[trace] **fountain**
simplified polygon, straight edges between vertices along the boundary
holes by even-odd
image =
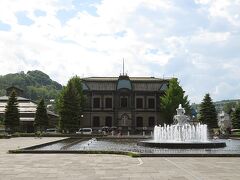
[[[188,116],[185,115],[185,111],[181,104],[180,104],[177,110],[177,115],[174,116],[174,123],[171,125],[155,126],[154,131],[154,139],[150,141],[143,141],[139,142],[139,145],[147,146],[149,147],[170,148],[177,148],[175,149],[184,148],[216,148],[225,147],[227,143],[223,142],[215,141],[210,141],[208,138],[207,129],[207,125],[198,123],[197,125],[190,124],[190,120]]]
[[[155,126],[152,140],[142,141],[138,138],[98,137],[90,139],[84,138],[74,138],[64,139],[44,144],[11,151],[8,151],[12,153],[95,153],[126,154],[137,153],[135,154],[145,157],[154,156],[165,157],[204,157],[202,156],[214,157],[225,156],[240,157],[240,140],[223,140],[221,141],[208,139],[207,125],[201,124],[200,123],[196,124],[191,123],[190,119],[185,115],[185,111],[180,104],[177,109],[177,113],[174,117],[174,123],[171,125]]]
[[[196,125],[190,125],[188,116],[184,115],[185,111],[180,104],[178,109],[177,110],[177,115],[174,116],[174,123],[173,125],[155,126],[154,131],[154,141],[157,142],[163,142],[161,141],[168,142],[208,142],[207,133],[207,125],[203,125],[199,123],[195,126]]]

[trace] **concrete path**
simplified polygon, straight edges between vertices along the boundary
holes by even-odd
[[[60,139],[61,138],[49,138],[45,137],[41,139],[27,138],[0,139],[0,180],[18,179],[25,180],[51,179],[68,180],[75,179],[73,180],[84,179],[88,180],[101,179],[127,179],[146,180],[150,179],[171,180],[191,180],[195,179],[204,180],[215,180],[240,179],[240,158],[132,158],[127,156],[115,155],[68,154],[7,154],[8,149],[14,149],[21,148],[38,144]]]

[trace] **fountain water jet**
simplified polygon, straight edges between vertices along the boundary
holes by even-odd
[[[196,125],[190,125],[188,116],[184,115],[185,111],[180,104],[177,110],[177,115],[174,116],[174,123],[176,123],[172,125],[156,126],[155,125],[154,132],[154,141],[157,142],[204,142],[208,142],[207,133],[207,125],[204,125],[199,123]]]
[[[208,140],[207,129],[207,125],[198,123],[197,125],[192,125],[189,123],[190,119],[185,115],[185,111],[180,104],[177,110],[177,115],[174,116],[174,125],[155,126],[154,131],[154,139],[151,141],[143,141],[138,144],[140,145],[152,147],[171,148],[217,148],[224,147],[227,145],[223,142],[211,141]]]

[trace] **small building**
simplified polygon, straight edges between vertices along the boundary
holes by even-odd
[[[20,115],[20,131],[25,132],[34,132],[34,122],[37,105],[37,103],[31,100],[20,96],[21,95],[23,95],[23,91],[20,89],[16,87],[11,87],[6,90],[6,96],[1,96],[0,99],[0,117],[4,118],[6,106],[9,98],[9,96],[13,90],[16,92],[17,96],[18,107]],[[56,127],[57,121],[59,116],[53,112],[51,111],[47,111],[49,119],[49,127]]]
[[[100,129],[105,126],[111,127],[115,127],[122,131],[127,131],[136,132],[144,130],[153,130],[154,126],[163,123],[163,118],[160,109],[160,96],[162,96],[168,87],[169,81],[171,79],[166,79],[151,77],[130,77],[126,75],[121,75],[118,77],[90,77],[82,79],[84,95],[86,99],[86,104],[80,124],[81,127],[90,127],[96,130]]]

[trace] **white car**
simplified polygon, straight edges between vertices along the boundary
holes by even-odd
[[[57,134],[57,132],[58,132],[56,128],[48,128],[50,129],[46,129],[45,133],[48,134]]]
[[[76,132],[76,134],[92,134],[92,128],[80,128],[79,131]]]

